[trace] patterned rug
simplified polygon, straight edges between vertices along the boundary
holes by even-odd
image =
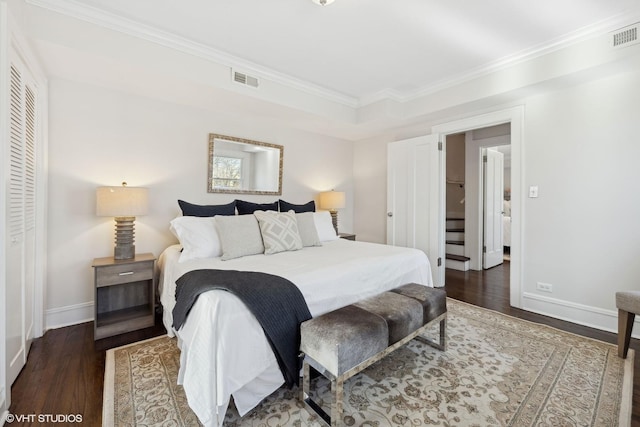
[[[626,360],[618,359],[616,346],[522,320],[457,301],[448,298],[448,351],[442,352],[414,340],[345,383],[345,416],[342,423],[348,426],[623,426],[630,426],[633,371],[633,351]],[[166,336],[107,351],[104,392],[103,426],[193,426],[200,425],[189,407],[182,387],[175,384],[180,360],[175,340]],[[297,399],[299,391],[281,388],[241,419],[231,403],[224,426],[320,426],[317,418],[309,414]],[[317,385],[320,396],[327,396],[328,383],[319,378]],[[436,337],[436,328],[431,333]]]

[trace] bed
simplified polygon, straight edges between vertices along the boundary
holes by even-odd
[[[214,290],[202,294],[193,306],[183,326],[177,332],[173,328],[172,310],[175,303],[176,280],[188,271],[199,269],[225,269],[263,272],[280,276],[296,284],[304,296],[313,317],[406,283],[413,282],[432,286],[431,270],[426,255],[420,250],[339,239],[334,234],[331,239],[322,241],[320,245],[270,255],[256,254],[225,260],[220,257],[197,258],[180,261],[183,249],[181,245],[170,246],[160,255],[158,264],[160,269],[159,290],[163,311],[163,322],[170,336],[177,335],[181,354],[178,383],[183,385],[191,408],[205,426],[221,426],[232,395],[240,416],[245,414],[284,383],[284,379],[263,331],[255,318],[235,296],[227,292]]]
[[[508,249],[510,248],[511,244],[511,208],[509,200],[504,200],[503,203],[503,246]]]

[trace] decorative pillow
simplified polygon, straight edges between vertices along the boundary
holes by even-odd
[[[314,212],[305,212],[303,213],[296,213],[295,216],[297,222],[298,228],[299,233],[301,238],[303,247],[314,246],[323,246],[319,238],[314,219]]]
[[[228,204],[222,205],[198,205],[189,203],[182,200],[177,200],[184,216],[207,217],[211,217],[217,215],[235,215],[236,202],[234,201]]]
[[[244,256],[264,253],[264,247],[257,219],[252,215],[236,216],[216,216],[215,219],[222,246],[222,260],[228,260]]]
[[[254,216],[258,220],[266,254],[273,254],[285,251],[300,250],[303,246],[301,238],[299,233],[295,214],[293,211],[285,212],[261,211],[255,211]]]
[[[264,204],[259,204],[245,201],[241,200],[236,200],[235,202],[239,215],[252,214],[257,210],[268,211],[278,211],[278,201],[272,203]]]
[[[287,212],[292,210],[296,213],[313,212],[316,210],[314,201],[311,201],[305,204],[301,205],[292,204],[280,199],[279,202],[279,208],[280,212]]]
[[[326,241],[335,240],[339,239],[333,227],[332,219],[331,215],[329,211],[318,211],[313,213],[314,217],[314,220],[319,239],[321,242]]]
[[[181,216],[176,218],[170,222],[170,230],[178,239],[183,249],[180,255],[179,262],[184,262],[192,259],[205,258],[220,257],[222,254],[221,244],[214,217]]]

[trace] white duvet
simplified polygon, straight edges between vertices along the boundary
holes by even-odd
[[[285,382],[263,331],[255,318],[237,298],[228,292],[215,290],[204,293],[198,298],[181,329],[177,332],[172,329],[172,310],[175,304],[175,281],[187,271],[206,268],[215,269],[228,269],[263,272],[282,276],[296,284],[305,298],[312,316],[316,316],[395,287],[412,282],[432,286],[431,269],[426,255],[420,250],[340,239],[324,242],[322,247],[306,247],[301,250],[269,255],[255,255],[224,261],[217,258],[197,259],[179,263],[180,245],[168,247],[158,259],[161,271],[159,285],[161,302],[164,309],[163,321],[170,336],[178,335],[181,357],[178,383],[184,386],[189,405],[205,426],[221,426],[231,395],[241,416],[245,414]]]

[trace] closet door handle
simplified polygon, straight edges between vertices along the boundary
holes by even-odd
[[[389,217],[393,217],[393,212],[387,212],[387,216]]]

